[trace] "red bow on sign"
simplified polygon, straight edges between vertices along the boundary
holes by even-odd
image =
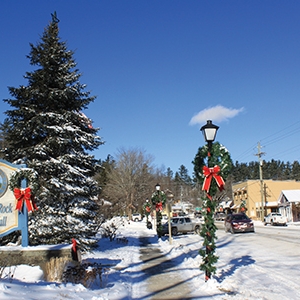
[[[37,207],[32,198],[31,189],[28,187],[24,189],[20,189],[16,188],[14,190],[14,195],[17,201],[16,207],[17,211],[18,209],[21,213],[23,205],[24,200],[28,211],[28,212],[32,211],[37,210]]]
[[[216,165],[213,168],[209,168],[205,166],[203,168],[203,173],[205,177],[203,184],[202,190],[206,191],[208,194],[211,183],[212,178],[215,178],[216,181],[220,191],[224,189],[225,182],[224,182],[223,178],[219,175],[218,174],[220,171],[220,167]]]
[[[156,204],[156,211],[162,211],[162,202],[160,202]]]

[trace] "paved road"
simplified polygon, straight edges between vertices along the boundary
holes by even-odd
[[[292,243],[300,245],[300,225],[296,226],[295,225],[281,226],[273,226],[269,225],[265,226],[261,224],[261,225],[256,224],[255,226],[255,230],[256,236],[263,236],[274,240],[281,241],[292,242]],[[215,223],[218,229],[224,231],[224,222],[218,221],[215,222]]]
[[[154,248],[149,242],[147,237],[140,237],[141,247],[140,251],[143,264],[143,271],[145,272],[147,284],[147,294],[142,300],[151,300],[149,299],[158,300],[180,300],[193,299],[188,295],[190,294],[189,283],[184,279],[180,277],[180,272],[173,261],[166,258],[158,248]]]
[[[159,248],[150,243],[148,237],[140,237],[141,247],[140,252],[143,263],[142,269],[145,274],[144,296],[141,300],[169,300],[200,299],[204,297],[206,291],[202,291],[201,297],[192,297],[189,282],[190,278],[182,278],[179,266],[171,259],[167,259],[165,255],[161,252]],[[216,222],[218,229],[217,234],[220,240],[224,237],[229,240],[235,241],[250,246],[244,246],[248,249],[252,249],[254,244],[257,244],[257,251],[262,248],[266,250],[266,256],[260,258],[260,251],[256,256],[257,262],[260,259],[264,260],[271,255],[270,248],[272,248],[272,252],[276,252],[276,257],[280,257],[278,253],[285,255],[294,255],[299,252],[299,240],[300,228],[285,227],[255,226],[256,234],[240,234],[232,235],[225,233],[224,229],[223,222]],[[273,278],[281,278],[280,274],[272,273]],[[290,277],[289,281],[291,285],[295,284]],[[268,272],[263,269],[260,272],[265,272],[268,277]],[[272,247],[275,243],[276,247]]]

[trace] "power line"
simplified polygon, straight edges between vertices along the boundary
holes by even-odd
[[[275,133],[268,136],[260,140],[265,142],[263,143],[265,144],[269,144],[273,142],[274,141],[276,141],[276,139],[280,139],[279,138],[287,136],[287,137],[292,135],[300,130],[300,127],[296,128],[293,132],[290,132],[290,134],[286,135],[283,134],[278,137],[273,139],[274,140],[268,141],[268,139],[273,137],[274,136],[278,135],[280,133],[284,132],[288,129],[298,124],[300,124],[300,121],[298,121],[280,130]]]
[[[239,155],[238,154],[237,159],[245,157],[247,154],[247,156],[249,155],[253,155],[254,150],[256,146],[256,144],[253,145],[249,148],[243,152]]]
[[[266,146],[282,140],[287,138],[295,134],[296,133],[300,132],[300,128],[296,128],[298,129],[295,129],[289,133],[288,134],[284,134],[277,137],[272,140],[268,141],[264,143],[265,145]]]
[[[275,157],[280,155],[281,154],[292,153],[298,151],[299,151],[300,147],[300,145],[297,145],[293,147],[289,147],[288,151],[285,150],[277,153],[273,155]]]
[[[280,130],[275,133],[268,136],[260,140],[260,142],[263,142],[264,147],[280,142],[287,138],[292,136],[300,132],[300,127],[298,126],[292,130],[290,130],[292,128],[300,124],[300,120]],[[273,157],[284,153],[286,154],[291,153],[297,151],[296,147],[297,149],[300,145],[292,147],[289,147],[285,150],[280,152],[275,155],[272,154]],[[249,148],[236,157],[238,158],[245,157],[251,151],[253,156],[254,148],[257,146],[255,145]],[[290,131],[288,133],[287,130],[288,130]]]

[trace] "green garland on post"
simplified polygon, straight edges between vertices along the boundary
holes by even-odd
[[[209,191],[209,196],[207,193],[205,198],[203,198],[204,226],[203,224],[200,234],[204,239],[203,244],[203,249],[199,249],[199,253],[202,257],[202,263],[199,269],[205,272],[205,282],[216,272],[216,268],[214,265],[218,260],[218,256],[215,255],[216,246],[215,242],[217,238],[216,233],[217,228],[214,223],[214,214],[216,206],[216,203],[211,196],[216,194],[218,187],[216,181],[212,179]],[[199,148],[197,153],[193,162],[195,175],[200,184],[203,185],[205,178],[203,174],[203,167],[206,166],[210,167],[219,166],[220,170],[219,174],[225,182],[233,166],[229,151],[223,146],[217,142],[212,145],[212,147],[209,154],[207,145]]]
[[[146,215],[146,226],[149,230],[150,229],[152,228],[152,224],[150,220],[149,222],[149,215],[151,214],[152,206],[150,202],[149,202],[147,198],[146,202],[143,207],[144,214]]]
[[[217,239],[216,232],[217,228],[214,223],[214,219],[213,217],[216,205],[216,202],[208,199],[204,198],[203,204],[204,218],[204,224],[201,229],[200,235],[204,238],[203,245],[204,248],[199,250],[199,254],[203,257],[202,264],[200,265],[200,269],[210,276],[210,274],[214,274],[216,272],[216,268],[214,265],[218,260],[218,256],[215,255],[216,244],[215,242]],[[206,280],[208,279],[206,276]]]
[[[166,199],[166,194],[162,191],[158,190],[152,194],[151,200],[154,210],[155,208],[156,214],[156,218],[157,234],[159,238],[161,237],[162,227],[161,221],[162,219],[162,215],[161,210],[162,212],[164,205],[165,207]]]
[[[152,207],[150,202],[146,202],[144,205],[143,209],[146,216],[149,216],[151,212]]]

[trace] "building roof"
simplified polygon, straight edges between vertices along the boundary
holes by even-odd
[[[278,203],[281,203],[286,202],[282,200],[283,196],[288,202],[300,202],[300,191],[299,189],[297,190],[282,190],[278,199]]]
[[[229,201],[224,201],[220,202],[219,206],[225,208],[223,209],[227,208],[230,208],[231,204],[232,206],[233,201],[231,200],[227,200]]]

